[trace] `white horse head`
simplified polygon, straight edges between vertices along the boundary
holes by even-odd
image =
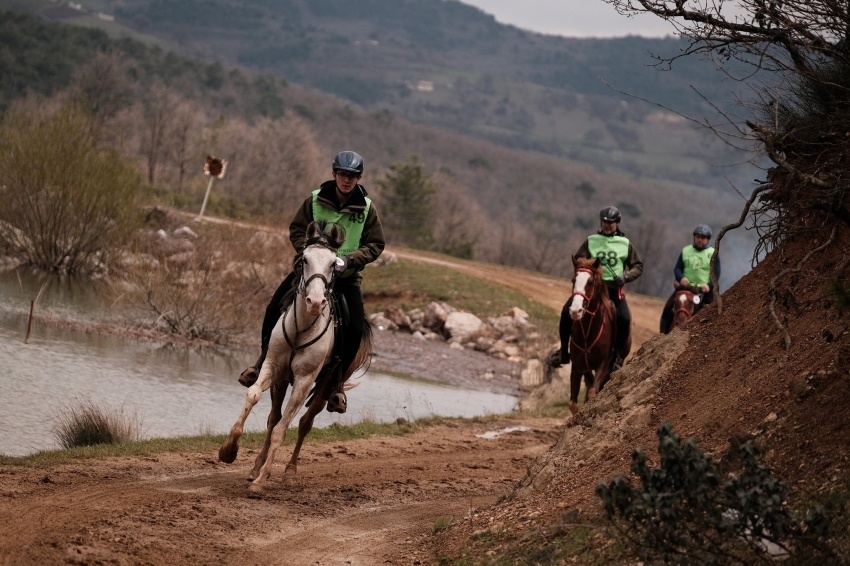
[[[575,321],[580,320],[584,315],[588,306],[587,298],[591,296],[593,290],[591,285],[589,285],[592,279],[592,273],[588,272],[589,267],[580,268],[574,257],[573,261],[576,272],[575,280],[573,286],[573,292],[572,301],[569,311],[570,317]],[[598,258],[593,265],[593,269],[597,269],[599,264]]]
[[[304,297],[308,313],[312,316],[319,316],[327,305],[327,294],[334,275],[334,268],[337,258],[336,251],[344,241],[345,234],[344,229],[334,223],[327,233],[325,223],[312,222],[307,229],[307,244],[301,258],[301,274],[300,291]]]

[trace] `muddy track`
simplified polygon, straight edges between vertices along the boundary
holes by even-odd
[[[506,420],[441,427],[399,437],[377,437],[334,444],[309,444],[304,447],[297,485],[287,488],[281,483],[282,460],[289,457],[289,446],[282,450],[265,495],[259,499],[248,497],[246,477],[256,453],[243,450],[233,465],[219,464],[213,454],[164,454],[151,458],[124,457],[39,468],[0,465],[0,562],[4,564],[209,564],[355,565],[431,563],[432,557],[422,549],[437,518],[450,516],[474,524],[474,517],[463,519],[471,509],[493,503],[523,477],[531,460],[558,440],[563,424],[555,419]],[[532,429],[485,440],[475,436],[489,430],[522,425]]]

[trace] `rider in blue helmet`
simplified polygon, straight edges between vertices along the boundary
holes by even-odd
[[[708,246],[712,233],[711,229],[708,225],[700,224],[693,230],[693,244],[684,247],[677,260],[674,270],[674,291],[668,300],[662,312],[660,323],[660,332],[668,333],[674,317],[673,304],[676,292],[680,290],[690,290],[697,294],[701,295],[701,300],[694,305],[694,315],[704,306],[713,302],[713,286],[710,276],[710,263],[715,248]],[[721,272],[720,258],[717,257],[715,267],[718,280]]]
[[[332,179],[324,183],[307,198],[296,213],[289,227],[289,237],[298,258],[305,248],[307,227],[313,220],[324,220],[342,225],[346,232],[345,241],[338,251],[337,278],[333,290],[348,315],[342,326],[342,349],[339,353],[341,368],[348,368],[358,351],[367,322],[360,287],[362,269],[381,255],[385,245],[383,230],[374,202],[368,198],[366,190],[359,182],[364,169],[363,157],[352,151],[343,151],[336,155],[332,165]],[[249,388],[258,379],[259,371],[266,356],[272,331],[282,312],[282,304],[286,295],[293,287],[296,276],[293,271],[282,283],[274,294],[267,308],[262,327],[260,359],[240,375],[239,382]],[[344,392],[337,390],[331,397],[327,409],[333,412],[345,412],[346,402]]]

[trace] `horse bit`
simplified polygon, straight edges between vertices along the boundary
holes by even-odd
[[[333,288],[336,281],[336,270],[332,271],[332,275],[330,281],[321,273],[315,273],[305,280],[303,270],[303,264],[304,260],[302,255],[297,261],[295,268],[300,274],[299,282],[295,288],[296,293],[302,297],[306,298],[306,289],[312,280],[318,278],[322,280],[325,286],[325,297],[331,312],[325,327],[319,335],[313,339],[301,345],[295,345],[294,342],[299,335],[310,330],[321,315],[317,316],[305,329],[299,330],[298,325],[297,310],[297,301],[293,301],[292,305],[293,311],[293,318],[295,326],[295,338],[291,340],[286,330],[285,317],[286,319],[286,311],[284,311],[281,321],[283,333],[287,343],[291,348],[293,357],[295,352],[308,347],[316,343],[324,336],[335,317],[335,312],[331,305],[333,305]],[[329,249],[333,249],[328,246],[324,246]]]

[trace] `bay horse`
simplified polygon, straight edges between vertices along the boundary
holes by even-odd
[[[332,293],[335,277],[336,250],[344,243],[345,231],[340,225],[319,222],[311,222],[306,231],[307,244],[295,267],[297,276],[294,299],[285,309],[271,335],[267,355],[255,384],[248,389],[243,408],[227,439],[219,449],[219,460],[231,464],[237,456],[239,439],[242,435],[245,421],[265,390],[271,388],[272,408],[268,418],[265,442],[249,475],[249,491],[261,494],[270,475],[276,451],[283,443],[290,424],[306,399],[308,409],[299,421],[298,439],[284,473],[284,484],[294,484],[298,458],[304,439],[312,428],[315,416],[321,412],[338,386],[335,367],[327,365],[333,360],[335,333],[331,327],[336,325]],[[364,335],[355,359],[342,375],[343,383],[369,360],[372,344],[371,327],[364,322]],[[281,414],[283,401],[289,384],[293,388],[285,409]],[[312,385],[313,393],[307,400]]]
[[[609,379],[612,360],[612,346],[615,342],[617,330],[616,312],[608,294],[608,289],[604,281],[599,258],[589,259],[572,257],[574,266],[573,289],[569,313],[574,322],[572,326],[569,348],[571,363],[570,412],[575,415],[578,411],[578,397],[583,376],[587,387],[587,400],[595,397]],[[624,354],[628,354],[631,344],[630,338],[626,345]]]
[[[693,317],[696,306],[700,304],[701,300],[701,294],[693,291],[699,287],[692,287],[686,288],[682,287],[674,293],[673,303],[674,315],[673,319],[670,325],[670,333],[675,328],[682,325]]]

